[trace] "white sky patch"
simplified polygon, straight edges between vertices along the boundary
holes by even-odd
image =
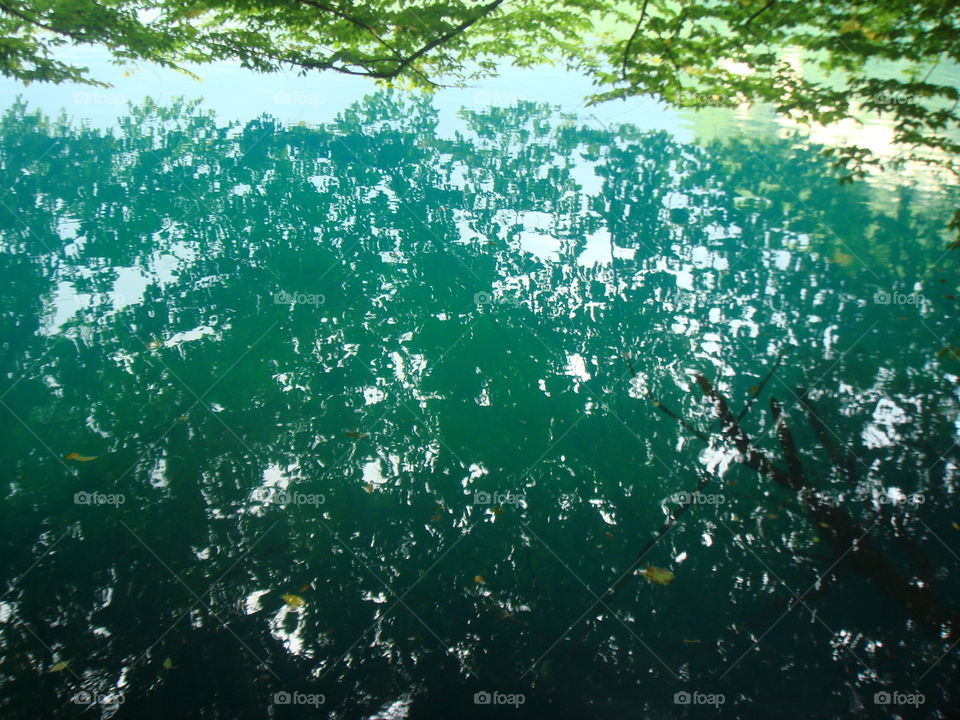
[[[592,266],[599,263],[604,264],[610,263],[612,258],[611,249],[612,236],[607,228],[603,227],[586,236],[586,246],[577,259],[577,263],[582,266]]]
[[[263,609],[260,600],[262,596],[269,594],[270,590],[258,590],[252,592],[245,598],[244,605],[244,611],[247,615],[255,613]]]
[[[703,246],[698,246],[691,249],[691,258],[695,267],[702,268],[711,268],[719,270],[725,270],[730,266],[727,258]]]
[[[597,509],[605,523],[609,525],[616,525],[616,513],[606,508],[607,508],[608,503],[601,499],[589,499],[589,504]]]
[[[200,326],[189,330],[180,332],[173,335],[164,342],[164,347],[175,347],[184,343],[199,340],[206,336],[212,336],[218,341],[221,337],[219,333],[209,326]]]
[[[291,474],[299,470],[299,463],[294,463],[284,468],[272,462],[263,472],[261,484],[252,490],[249,496],[250,506],[247,512],[253,515],[262,516],[266,505],[275,501],[276,496],[285,492],[291,481]]]
[[[135,267],[119,267],[115,269],[117,277],[109,294],[109,298],[115,310],[119,310],[127,306],[142,303],[146,290],[152,283],[142,269]]]
[[[877,448],[891,446],[902,439],[896,426],[910,421],[909,417],[904,410],[889,398],[880,398],[873,412],[872,422],[865,427],[861,437],[867,448]]]
[[[46,335],[55,335],[60,333],[64,325],[82,310],[88,308],[92,302],[92,295],[76,292],[73,283],[62,281],[57,283],[57,287],[49,301],[49,308],[46,312],[39,333]]]
[[[567,354],[567,364],[565,370],[565,374],[584,382],[590,380],[592,376],[587,369],[587,365],[585,360],[580,354]]]
[[[291,655],[302,655],[309,656],[313,653],[304,652],[304,641],[302,635],[305,628],[305,606],[294,608],[285,603],[270,621],[270,631],[272,636],[281,642]],[[293,630],[287,630],[287,615],[293,615],[297,618]]]
[[[676,286],[681,289],[690,290],[694,290],[694,277],[691,271],[687,269],[680,270],[674,270],[671,272],[675,275],[676,281]]]
[[[734,451],[711,446],[706,448],[700,453],[699,460],[704,466],[709,473],[722,477],[734,462],[737,456]]]
[[[166,458],[160,458],[151,470],[149,480],[152,487],[160,489],[168,487],[169,481],[166,475],[167,466],[167,462]]]
[[[375,458],[365,463],[362,468],[362,480],[364,484],[381,485],[389,481],[383,474],[382,462],[380,458]]]

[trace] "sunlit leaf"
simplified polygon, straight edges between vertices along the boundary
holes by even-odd
[[[97,456],[87,456],[83,455],[73,452],[71,452],[64,457],[69,460],[73,460],[79,462],[89,462],[97,459]]]
[[[675,579],[675,575],[670,571],[666,569],[654,566],[651,566],[646,568],[643,572],[644,577],[653,584],[666,585],[672,583]]]

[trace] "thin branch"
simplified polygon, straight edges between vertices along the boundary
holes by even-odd
[[[305,4],[326,11],[341,19],[346,21],[363,30],[370,34],[373,38],[394,55],[394,58],[387,58],[370,60],[369,62],[392,62],[390,61],[402,62],[403,58],[401,54],[391,45],[383,39],[374,27],[359,19],[332,6],[318,0],[299,0]]]
[[[638,34],[647,12],[648,0],[644,0],[640,16],[630,37],[627,42],[625,47],[621,65],[621,79],[626,82],[626,68],[630,52],[632,45]]]
[[[743,27],[746,28],[761,14],[767,10],[775,4],[776,0],[770,0],[767,4],[755,12],[743,23]]]
[[[67,30],[57,28],[42,22],[39,19],[33,18],[20,11],[10,7],[4,3],[0,3],[0,10],[29,24],[41,29],[68,37],[79,42],[90,43],[95,42],[91,38],[71,32]]]
[[[398,74],[411,64],[436,47],[446,42],[457,35],[463,32],[498,8],[505,0],[492,0],[494,1],[482,7],[480,13],[474,17],[463,22],[442,35],[429,42],[401,62],[393,73]]]
[[[775,373],[789,347],[785,346],[780,352],[771,368],[758,386],[756,392],[748,399],[743,408],[737,417],[737,421],[740,423],[749,411],[752,405],[762,392],[766,385]]]

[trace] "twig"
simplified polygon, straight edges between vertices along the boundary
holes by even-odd
[[[789,347],[790,346],[784,346],[779,353],[774,363],[766,375],[758,386],[756,391],[747,401],[744,407],[736,418],[738,422],[742,421],[769,381],[774,375]]]
[[[640,16],[630,37],[627,42],[625,47],[621,65],[621,79],[626,82],[626,68],[631,48],[632,45],[640,30],[642,24],[645,18],[648,4],[648,0],[644,0]]]
[[[649,552],[665,534],[671,530],[677,522],[680,516],[691,507],[700,493],[713,477],[706,474],[697,485],[693,492],[689,494],[686,500],[677,508],[649,541],[643,547],[629,567],[613,585],[604,593],[604,599],[612,597],[634,573]]]
[[[770,398],[771,410],[780,442],[787,464],[792,489],[796,491],[807,485],[806,475],[798,454],[795,442],[786,420],[783,416],[780,404],[775,398]]]

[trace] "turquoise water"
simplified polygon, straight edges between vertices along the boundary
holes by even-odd
[[[107,128],[50,118],[15,102],[3,115],[0,193],[3,463],[2,703],[7,717],[397,718],[946,717],[956,705],[957,493],[960,386],[956,258],[944,229],[957,192],[838,184],[814,148],[799,137],[700,145],[630,125],[588,123],[536,102],[462,113],[452,132],[440,132],[440,112],[429,98],[385,93],[368,96],[322,124],[290,124],[266,117],[236,123],[189,104],[138,105]],[[837,541],[838,525],[810,512],[810,499],[736,462],[734,434],[720,422],[691,373],[701,373],[743,418],[742,428],[778,465],[789,466],[771,415],[770,397],[780,400],[810,486],[857,529],[855,549]],[[699,483],[704,493],[636,564],[638,553]],[[825,427],[818,436],[798,399],[805,387]],[[669,569],[673,582],[654,583],[632,567]],[[863,561],[869,542],[889,564]]]

